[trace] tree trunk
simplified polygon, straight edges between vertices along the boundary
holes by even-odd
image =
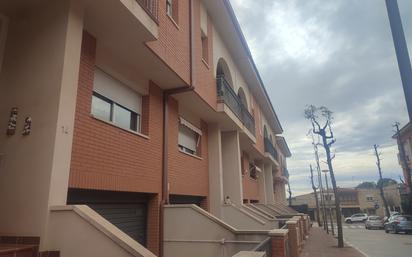
[[[313,176],[313,171],[312,166],[310,166],[311,178],[312,188],[314,192],[316,208],[316,218],[319,225],[320,226],[321,226],[320,219],[320,211],[318,198],[317,193],[317,189],[314,183]]]
[[[343,234],[342,225],[342,221],[340,205],[340,201],[337,189],[336,181],[333,169],[331,156],[330,151],[330,146],[328,145],[325,130],[321,130],[321,134],[323,142],[323,145],[325,149],[327,160],[327,162],[330,174],[333,189],[335,197],[335,203],[336,215],[338,234],[338,245],[339,249],[344,247]]]
[[[384,195],[382,179],[382,173],[381,168],[380,159],[378,151],[378,147],[375,143],[374,147],[375,153],[377,160],[377,164],[380,181],[380,185],[378,185],[380,192],[381,197],[383,201],[385,210],[386,212],[387,217],[390,217],[390,213],[386,199],[385,195]]]

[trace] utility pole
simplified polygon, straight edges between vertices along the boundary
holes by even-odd
[[[331,229],[332,235],[335,235],[334,230],[333,220],[332,216],[331,203],[331,198],[327,200],[328,202],[328,206],[329,216],[331,224]],[[330,171],[326,170],[321,171],[324,172],[326,184],[326,189],[328,193],[329,191],[328,180],[327,173]]]
[[[318,151],[317,145],[315,142],[314,136],[312,131],[311,130],[312,142],[314,148],[315,158],[317,166],[317,170],[319,186],[320,190],[320,197],[322,213],[322,217],[323,225],[325,230],[328,230],[327,221],[326,217],[324,193],[323,189],[322,180],[320,169],[320,165]],[[319,226],[322,226],[320,223]]]
[[[378,170],[380,181],[379,179],[378,185],[380,192],[381,197],[383,201],[387,217],[390,217],[390,214],[388,206],[384,193],[383,189],[381,164],[381,153],[378,152],[378,145],[375,144],[374,146],[374,150],[377,161],[376,163]]]
[[[312,165],[310,165],[311,180],[312,188],[314,192],[316,207],[316,218],[319,225],[320,227],[320,213],[319,202],[317,194],[317,190],[319,186],[317,188],[315,185],[314,181]],[[317,183],[319,184],[319,182]]]
[[[393,39],[396,54],[402,82],[408,113],[409,117],[409,121],[412,122],[412,71],[411,64],[406,41],[405,37],[398,5],[397,0],[385,0]]]

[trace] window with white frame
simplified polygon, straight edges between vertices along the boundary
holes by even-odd
[[[142,96],[122,83],[100,69],[96,68],[95,73],[91,112],[94,117],[112,123],[121,128],[137,132],[140,132]]]
[[[171,18],[172,18],[175,23],[178,24],[178,0],[166,0],[166,14]]]
[[[172,17],[173,13],[173,0],[166,0],[166,13],[170,16]]]
[[[366,196],[366,200],[370,202],[373,201],[374,201],[374,197],[372,196]]]
[[[180,116],[179,121],[178,145],[178,146],[181,151],[191,154],[196,155],[200,155],[199,149],[200,147],[200,141],[202,133],[200,129],[196,127],[192,124],[181,117]]]

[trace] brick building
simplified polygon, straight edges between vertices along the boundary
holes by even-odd
[[[269,230],[280,227],[276,216],[295,213],[286,206],[285,185],[288,180],[286,158],[291,155],[285,139],[281,135],[283,131],[229,2],[225,0],[73,0],[37,0],[22,2],[8,0],[0,2],[0,118],[10,126],[3,127],[0,139],[0,202],[4,207],[0,214],[0,234],[17,240],[28,237],[37,243],[41,252],[56,250],[63,256],[185,256],[180,249],[199,249],[188,243],[196,230],[202,228],[200,223],[185,234],[187,240],[171,238],[185,229],[171,229],[181,218],[186,218],[187,224],[193,218],[213,221],[222,228],[230,228],[236,242],[238,230]],[[225,249],[232,253],[245,249],[228,245]],[[205,256],[213,256],[213,247],[204,248]],[[79,246],[85,239],[90,243],[90,247]],[[218,238],[217,230],[209,235]]]

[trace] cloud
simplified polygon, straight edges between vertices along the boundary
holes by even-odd
[[[333,127],[337,141],[334,145],[336,174],[339,186],[354,186],[362,181],[376,180],[376,167],[372,152],[373,143],[381,145],[384,156],[383,167],[386,176],[397,179],[401,172],[397,159],[396,142],[391,138],[393,131],[391,126],[394,121],[407,122],[407,115],[403,92],[384,1],[366,0],[337,0],[333,1],[315,0],[308,1],[290,0],[231,0],[271,99],[284,128],[284,133],[293,155],[288,161],[291,184],[294,194],[311,191],[309,176],[309,164],[314,162],[313,150],[310,139],[306,135],[311,125],[303,118],[303,110],[307,104],[324,105],[334,111],[335,120]],[[409,48],[412,44],[412,0],[398,0]]]

